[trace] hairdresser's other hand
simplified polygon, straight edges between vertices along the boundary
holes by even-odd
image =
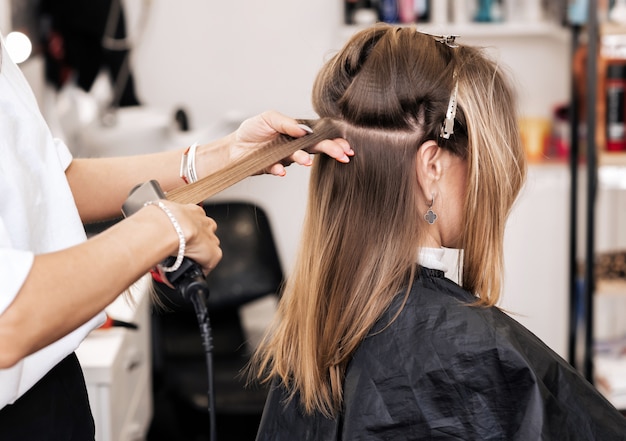
[[[233,158],[244,155],[259,145],[275,138],[278,133],[286,134],[293,137],[300,137],[306,135],[307,131],[300,126],[296,120],[274,111],[267,111],[243,122],[234,134],[235,140],[232,149]],[[285,167],[294,162],[306,166],[313,164],[309,153],[323,153],[341,162],[347,163],[354,153],[346,140],[339,138],[331,140],[324,140],[313,147],[308,151],[299,150],[291,156],[263,171],[278,176],[286,175]]]
[[[217,226],[216,222],[211,218],[207,216],[202,207],[192,204],[181,204],[168,201],[162,201],[167,207],[178,222],[184,234],[186,243],[184,255],[192,259],[202,267],[204,273],[207,274],[218,264],[222,257],[222,252],[219,239],[215,233]],[[158,220],[169,224],[164,231],[172,233],[167,235],[168,243],[171,243],[170,255],[177,256],[179,245],[179,240],[177,235],[168,218],[157,207],[153,207],[155,212],[155,216],[159,216]]]

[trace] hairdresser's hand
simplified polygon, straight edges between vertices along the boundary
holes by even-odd
[[[236,158],[249,152],[259,145],[272,140],[280,133],[286,134],[296,138],[306,135],[307,131],[298,125],[298,121],[274,111],[267,111],[244,121],[234,134],[234,142],[231,153],[231,158]],[[308,151],[298,151],[291,156],[263,171],[278,176],[286,175],[285,167],[294,162],[306,166],[313,164],[309,153],[323,153],[341,162],[347,163],[354,153],[346,140],[338,138],[333,140],[325,140],[319,143]]]
[[[215,221],[207,216],[202,207],[192,204],[180,204],[164,200],[163,202],[178,222],[184,234],[186,245],[184,255],[192,259],[202,267],[204,273],[208,274],[218,263],[223,258],[219,240],[215,233],[217,226]],[[143,209],[153,209],[155,213],[155,219],[165,224],[164,233],[168,243],[171,243],[170,255],[176,256],[178,252],[179,240],[177,235],[168,218],[158,207],[148,206]]]

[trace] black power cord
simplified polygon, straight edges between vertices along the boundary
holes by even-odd
[[[207,305],[209,294],[209,288],[200,266],[191,259],[185,258],[179,269],[167,275],[167,279],[176,289],[186,301],[190,301],[194,307],[200,331],[206,359],[208,382],[208,389],[207,393],[208,399],[209,423],[209,441],[216,441],[216,423],[215,400],[213,388],[213,359],[212,357],[213,345],[212,335]],[[171,265],[176,258],[170,257],[162,263],[167,266]]]

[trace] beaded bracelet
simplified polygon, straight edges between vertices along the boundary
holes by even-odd
[[[195,162],[195,155],[198,144],[197,142],[186,149],[183,153],[181,158],[180,171],[180,176],[186,184],[197,182],[197,176]]]
[[[183,261],[186,246],[186,242],[184,234],[181,227],[177,220],[169,209],[164,203],[159,200],[145,202],[144,206],[153,205],[158,206],[168,217],[177,233],[179,241],[179,246],[177,255],[174,264],[168,267],[161,266],[161,270],[164,272],[173,272],[180,268]]]

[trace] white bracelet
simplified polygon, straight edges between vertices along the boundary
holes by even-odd
[[[162,272],[173,272],[180,268],[183,261],[186,246],[186,242],[184,234],[181,227],[177,220],[169,209],[164,203],[159,200],[145,202],[144,206],[153,205],[157,206],[167,215],[178,235],[179,243],[178,253],[175,260],[174,264],[168,267],[161,267]]]
[[[198,181],[195,162],[196,156],[196,150],[198,146],[197,142],[190,146],[189,150],[188,169],[188,174],[191,184]]]
[[[195,156],[198,143],[196,142],[186,149],[183,154],[181,158],[180,172],[180,176],[187,184],[197,182],[197,175],[195,163]]]

